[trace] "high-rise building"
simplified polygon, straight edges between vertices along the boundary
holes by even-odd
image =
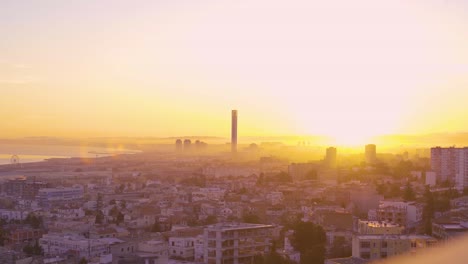
[[[238,115],[237,110],[232,110],[231,119],[231,151],[232,153],[236,153],[237,151],[237,120]]]
[[[330,147],[326,149],[325,163],[327,166],[334,167],[336,166],[337,158],[337,149],[334,147]]]
[[[369,144],[365,146],[365,158],[367,163],[374,163],[376,160],[376,145],[374,144]]]
[[[462,189],[468,186],[468,147],[460,148],[451,147],[447,148],[435,147],[431,149],[431,168],[436,174],[436,178],[438,183],[447,181],[455,184],[458,189]]]
[[[191,140],[189,139],[185,139],[183,143],[184,152],[185,151],[190,151],[191,149]]]
[[[183,144],[181,139],[177,139],[175,144],[176,146],[176,151],[179,152],[183,150]]]

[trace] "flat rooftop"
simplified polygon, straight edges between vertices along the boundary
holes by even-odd
[[[271,225],[258,224],[242,223],[218,223],[218,224],[207,226],[208,229],[213,230],[229,231],[234,230],[257,229],[266,228],[273,228],[273,226]]]

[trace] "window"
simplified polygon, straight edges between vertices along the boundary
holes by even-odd
[[[366,241],[362,241],[361,243],[360,241],[360,247],[363,248],[370,248],[370,242]]]
[[[383,248],[387,248],[387,246],[388,246],[386,241],[383,241],[382,244],[381,248],[382,247]]]
[[[387,252],[381,252],[381,258],[387,258]]]

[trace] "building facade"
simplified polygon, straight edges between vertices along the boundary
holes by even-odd
[[[437,240],[429,236],[419,235],[357,235],[353,237],[352,252],[352,256],[369,260],[384,259],[393,256],[409,253],[414,254],[422,249],[431,247],[437,243]]]
[[[46,207],[59,206],[57,205],[69,204],[75,202],[79,202],[83,200],[84,195],[84,191],[82,187],[60,187],[56,188],[48,188],[40,189],[38,193],[38,201],[41,206]]]
[[[460,148],[451,147],[445,148],[439,147],[431,148],[431,168],[436,174],[437,183],[445,182],[449,182],[456,185],[457,189],[462,190],[466,187],[468,187],[468,147]]]
[[[365,158],[367,163],[374,163],[376,160],[376,145],[374,144],[369,144],[365,146]]]
[[[254,256],[269,252],[271,245],[271,234],[273,226],[269,225],[253,224],[240,223],[238,224],[231,224],[222,223],[210,226],[204,229],[204,243],[205,247],[204,252],[204,261],[208,264],[243,264],[252,263]]]

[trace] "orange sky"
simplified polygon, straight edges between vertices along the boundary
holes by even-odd
[[[229,136],[230,109],[239,109],[240,135],[318,134],[335,137],[339,144],[363,143],[371,136],[395,133],[423,133],[468,130],[468,116],[465,104],[468,100],[468,5],[461,0],[379,1],[364,0],[348,1],[272,1],[260,0],[238,1],[190,1],[184,0],[156,1],[1,1],[0,6],[0,90],[1,137],[43,136],[154,136],[199,135]]]

